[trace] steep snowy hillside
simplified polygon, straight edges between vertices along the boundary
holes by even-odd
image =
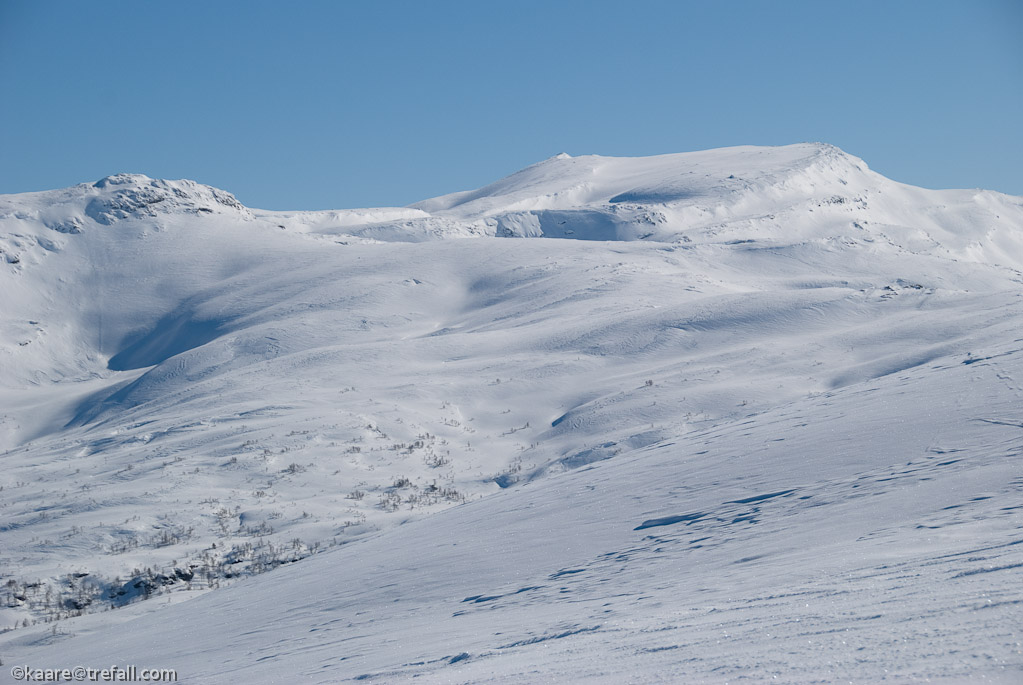
[[[811,144],[774,148],[747,147],[646,158],[554,157],[479,190],[444,196],[406,208],[274,213],[241,206],[229,193],[191,182],[120,175],[58,191],[0,196],[0,576],[3,661],[148,655],[198,683],[251,679],[272,668],[325,682],[358,676],[533,680],[643,672],[654,680],[779,675],[794,680],[884,677],[879,663],[906,677],[1019,674],[1021,653],[1006,622],[1018,621],[1019,532],[1018,358],[1023,268],[1023,199],[985,191],[932,191],[897,184],[832,146]],[[233,635],[215,617],[243,605],[283,631]],[[193,659],[183,641],[154,638],[161,622],[183,635],[189,621],[209,627],[208,651]],[[837,643],[806,637],[855,627],[860,654],[838,652]],[[198,597],[114,632],[109,626],[165,603]],[[102,645],[131,644],[130,633],[162,646],[117,653]],[[301,637],[333,611],[347,623]],[[744,652],[727,667],[735,646],[716,631],[743,636]],[[794,597],[828,603],[799,614]],[[873,587],[890,599],[892,610],[878,609]],[[228,642],[248,653],[225,663]],[[650,636],[673,630],[670,646]],[[308,646],[323,662],[303,661]]]
[[[15,664],[136,664],[175,669],[184,682],[406,682],[700,682],[1019,682],[1023,667],[1020,645],[1021,494],[1019,415],[1023,353],[1018,343],[988,348],[989,359],[952,358],[809,398],[650,446],[627,456],[493,496],[91,635],[68,636],[92,629],[98,616],[86,617],[53,636],[13,638],[5,652],[16,654]]]

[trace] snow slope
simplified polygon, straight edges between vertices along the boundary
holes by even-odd
[[[354,678],[396,683],[415,676],[423,682],[703,681],[872,682],[953,678],[1017,682],[1020,675],[1020,553],[1019,384],[998,379],[1023,374],[1023,351],[992,348],[997,358],[968,365],[956,358],[810,398],[654,445],[610,462],[538,482],[436,515],[94,635],[59,641],[60,663],[141,663],[179,669],[187,682],[338,682]],[[54,661],[54,646],[18,650],[18,663]],[[936,399],[925,413],[905,410],[922,392]]]
[[[648,158],[554,157],[481,189],[398,208],[274,213],[242,207],[230,194],[198,184],[123,174],[69,189],[0,197],[0,450],[0,573],[6,585],[0,610],[0,655],[6,663],[118,661],[177,668],[185,682],[426,678],[447,681],[577,679],[814,681],[986,677],[1010,682],[1020,677],[1019,427],[1023,200],[987,191],[930,191],[894,183],[832,146],[810,144],[773,148],[744,147]]]

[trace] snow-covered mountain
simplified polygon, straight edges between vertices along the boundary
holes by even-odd
[[[398,208],[276,213],[244,207],[229,193],[195,183],[123,174],[62,190],[0,196],[0,510],[0,630],[0,657],[6,663],[132,663],[177,668],[182,682],[423,678],[447,682],[566,680],[715,681],[776,677],[788,682],[1023,676],[1020,646],[1020,406],[1023,357],[1023,199],[986,191],[931,191],[895,183],[833,146],[806,144],[774,148],[745,147],[644,158],[552,157],[486,187]]]

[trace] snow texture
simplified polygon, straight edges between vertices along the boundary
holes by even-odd
[[[227,192],[194,183],[123,174],[62,190],[0,196],[0,626],[1,673],[14,663],[56,668],[121,664],[178,669],[179,682],[764,682],[1023,681],[1023,415],[1023,199],[983,190],[932,191],[895,183],[831,145],[803,144],[776,148],[742,147],[644,158],[552,157],[486,187],[396,208],[281,213],[245,208]]]

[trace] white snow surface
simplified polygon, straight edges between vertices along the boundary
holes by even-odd
[[[0,627],[0,679],[15,665],[51,668],[121,664],[177,669],[179,682],[765,682],[1021,682],[1023,672],[1023,199],[983,190],[932,191],[895,183],[831,145],[803,144],[776,148],[744,147],[642,158],[552,157],[488,186],[397,208],[282,213],[246,208],[227,192],[194,183],[123,174],[62,190],[0,196]]]

